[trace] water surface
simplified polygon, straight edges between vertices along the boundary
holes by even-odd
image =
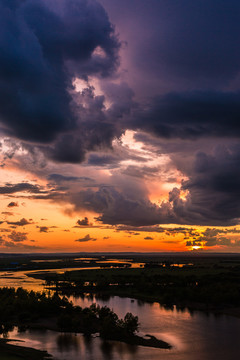
[[[74,304],[84,307],[96,303],[102,306],[107,305],[120,317],[124,317],[127,312],[131,312],[139,317],[141,334],[150,334],[169,343],[174,347],[170,350],[156,349],[133,346],[118,342],[104,342],[98,337],[88,339],[79,334],[62,334],[57,332],[33,330],[22,333],[18,333],[17,329],[9,333],[9,338],[25,341],[21,345],[33,347],[37,349],[46,350],[58,360],[147,360],[223,360],[234,360],[239,358],[240,350],[239,336],[240,332],[240,319],[228,316],[217,316],[196,311],[192,313],[187,310],[180,311],[175,307],[167,309],[156,303],[148,303],[131,299],[114,296],[102,299],[89,295],[82,297],[70,297]],[[0,286],[21,286],[29,290],[43,290],[43,281],[26,276],[25,272],[5,272],[0,275]]]

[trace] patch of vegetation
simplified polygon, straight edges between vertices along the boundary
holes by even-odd
[[[220,256],[211,258],[186,259],[184,264],[178,264],[184,261],[178,258],[178,263],[176,263],[176,259],[156,261],[156,259],[147,262],[144,268],[106,269],[73,271],[69,271],[64,274],[42,274],[38,276],[46,280],[46,285],[67,295],[74,294],[81,294],[85,292],[133,297],[144,300],[154,301],[158,301],[169,306],[175,304],[181,306],[189,306],[211,310],[238,307],[240,303],[240,267],[239,258],[224,258]]]
[[[19,326],[23,330],[29,327],[41,327],[48,328],[64,332],[69,332],[82,333],[87,336],[96,333],[100,333],[100,337],[104,339],[117,340],[148,346],[169,348],[170,346],[164,342],[152,343],[150,339],[141,343],[141,338],[135,334],[139,326],[138,319],[139,318],[128,312],[123,319],[119,319],[117,315],[112,310],[105,306],[101,307],[94,304],[87,308],[83,308],[75,306],[64,297],[62,298],[56,294],[48,296],[44,293],[23,290],[22,288],[15,289],[13,288],[2,288],[0,291],[0,333],[7,334],[15,326]]]

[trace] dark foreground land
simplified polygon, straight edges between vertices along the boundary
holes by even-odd
[[[124,319],[119,319],[113,311],[106,307],[101,308],[95,305],[85,309],[73,306],[63,295],[71,295],[84,296],[85,292],[104,298],[114,295],[124,296],[152,302],[156,301],[167,307],[175,305],[179,308],[187,307],[192,310],[201,310],[227,314],[240,317],[240,256],[236,254],[190,256],[186,254],[178,255],[129,254],[117,255],[83,255],[79,257],[75,254],[62,256],[58,255],[47,256],[41,255],[7,257],[3,256],[0,261],[0,269],[5,271],[36,270],[35,274],[31,273],[29,276],[45,280],[46,290],[51,289],[51,296],[43,293],[28,292],[22,289],[14,289],[4,288],[0,289],[0,332],[5,335],[14,326],[18,326],[20,331],[30,328],[42,328],[65,332],[78,332],[88,335],[98,332],[103,339],[123,341],[130,344],[170,349],[170,345],[151,336],[142,338],[135,334],[138,327],[138,319],[128,312]],[[14,345],[0,338],[0,360],[34,359],[45,360],[47,353]],[[60,275],[53,269],[74,268]],[[92,267],[97,269],[73,270],[76,268]],[[47,268],[50,272],[36,272]]]
[[[159,340],[152,336],[145,338],[136,335],[139,325],[138,318],[130,313],[127,313],[123,319],[119,319],[117,315],[107,307],[100,307],[94,304],[87,308],[82,308],[78,306],[74,306],[64,297],[59,297],[56,293],[52,295],[48,295],[31,291],[27,291],[20,288],[16,289],[12,288],[0,288],[0,333],[7,335],[16,325],[20,331],[24,331],[29,328],[41,328],[64,332],[83,333],[86,337],[97,332],[103,340],[112,340],[121,341],[130,344],[169,349],[171,346],[163,341]],[[46,353],[24,348],[14,346],[1,339],[0,344],[0,359],[13,359],[17,358],[32,359],[45,359]]]
[[[41,351],[30,348],[22,347],[14,345],[11,345],[11,341],[10,344],[7,340],[3,339],[0,339],[0,359],[3,360],[33,360],[46,360],[52,358],[45,351]]]
[[[143,267],[135,268],[126,267],[124,268],[112,268],[68,271],[63,274],[52,273],[31,274],[31,276],[44,279],[47,287],[67,295],[80,295],[86,293],[94,293],[101,296],[114,295],[125,296],[148,301],[155,301],[159,302],[163,305],[170,306],[187,307],[191,309],[210,311],[240,316],[240,255],[216,255],[214,256],[164,256],[160,257],[154,256],[135,256],[132,260],[132,264],[139,262],[144,263]]]

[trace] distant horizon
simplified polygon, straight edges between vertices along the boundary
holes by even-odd
[[[176,252],[171,251],[167,252],[55,252],[49,253],[51,252],[39,253],[35,252],[35,253],[0,253],[0,257],[6,255],[11,256],[15,255],[20,256],[26,256],[24,255],[33,256],[55,256],[60,255],[64,256],[69,255],[69,256],[82,255],[94,255],[98,256],[123,255],[140,255],[163,256],[174,255],[178,256],[182,255],[187,256],[200,256],[204,255],[211,256],[219,256],[217,255],[226,256],[231,256],[231,255],[240,257],[240,253],[228,252],[220,252],[198,251],[194,251],[188,252],[190,251]]]

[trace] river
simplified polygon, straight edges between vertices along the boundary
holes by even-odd
[[[21,345],[33,347],[37,349],[46,350],[55,357],[53,359],[65,360],[69,359],[74,360],[167,360],[234,360],[238,358],[240,353],[240,344],[239,340],[240,328],[240,319],[225,315],[217,316],[197,311],[192,313],[187,310],[179,311],[174,307],[168,310],[157,303],[148,303],[126,298],[114,296],[104,300],[97,299],[93,296],[84,296],[86,297],[70,298],[74,303],[83,307],[88,306],[94,302],[100,305],[106,305],[113,309],[121,318],[128,312],[131,312],[139,317],[141,334],[150,334],[169,343],[174,347],[170,350],[155,349],[128,345],[118,342],[103,342],[100,338],[96,337],[87,340],[83,335],[67,334],[62,334],[51,331],[30,330],[23,333],[18,333],[17,329],[9,333],[9,338],[24,341],[24,343],[17,343]],[[9,280],[15,286],[22,286],[29,289],[30,284],[35,289],[39,290],[43,285],[39,280],[31,278],[25,278],[23,273],[14,273]]]

